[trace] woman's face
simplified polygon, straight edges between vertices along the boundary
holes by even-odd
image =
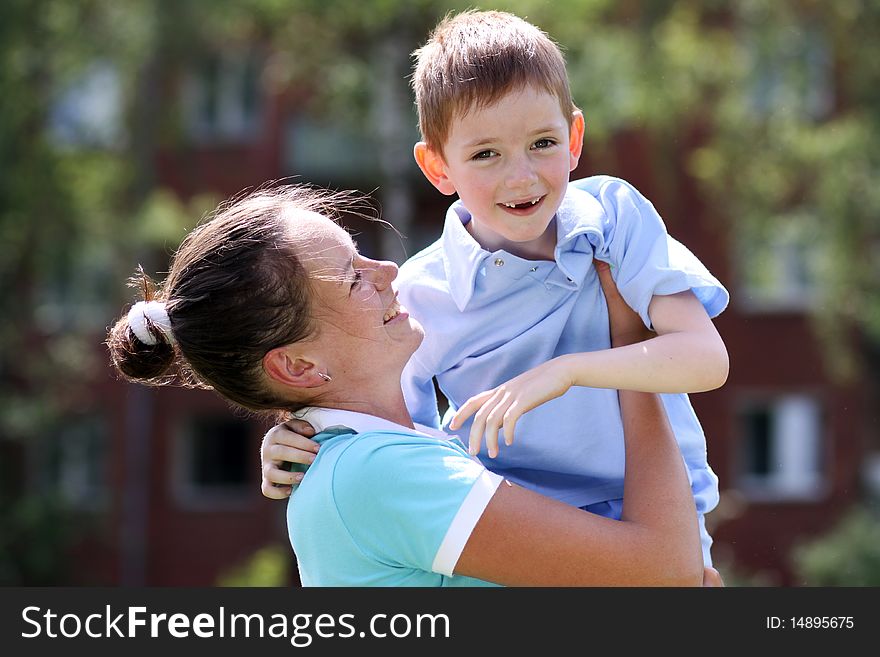
[[[314,341],[331,366],[328,373],[334,378],[359,383],[359,379],[375,382],[384,376],[399,376],[404,366],[421,342],[424,335],[422,328],[397,301],[397,294],[391,284],[398,272],[397,265],[391,262],[372,260],[359,254],[350,235],[335,223],[316,213],[297,217],[297,229],[310,231],[307,252],[299,254],[310,275],[314,293],[312,306],[317,325],[317,334]]]

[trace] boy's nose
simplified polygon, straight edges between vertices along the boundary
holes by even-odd
[[[509,189],[514,190],[527,188],[539,180],[536,173],[529,161],[525,159],[511,163],[506,180],[506,185]]]

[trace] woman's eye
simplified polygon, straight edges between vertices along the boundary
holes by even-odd
[[[350,291],[352,291],[361,283],[362,277],[360,270],[355,270],[353,279],[350,287]]]

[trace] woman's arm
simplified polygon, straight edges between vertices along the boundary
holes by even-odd
[[[626,464],[622,518],[620,522],[591,514],[505,482],[495,494],[474,529],[458,561],[455,572],[508,585],[556,586],[561,585],[700,586],[704,574],[695,506],[683,462],[660,400],[654,394],[623,391],[619,393],[624,428]],[[605,269],[600,274],[609,304],[614,345],[639,340],[643,329],[637,316],[627,308]]]

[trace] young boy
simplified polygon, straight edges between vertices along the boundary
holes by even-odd
[[[666,393],[664,403],[688,469],[700,523],[705,565],[711,566],[710,539],[702,519],[718,502],[717,478],[707,464],[705,437],[685,393],[716,389],[727,379],[727,352],[710,319],[726,308],[728,293],[689,250],[670,237],[653,206],[626,181],[600,175],[568,184],[582,149],[585,118],[572,102],[564,61],[558,47],[540,29],[507,13],[470,11],[442,20],[417,56],[413,80],[422,138],[413,151],[421,171],[440,192],[460,197],[449,209],[441,239],[403,264],[399,279],[399,299],[425,327],[426,337],[404,373],[403,390],[415,423],[440,426],[433,379],[451,402],[442,428],[468,438],[472,453],[478,452],[485,434],[487,447],[478,453],[489,469],[519,484],[597,514],[620,519],[624,460],[622,430],[616,388]],[[607,310],[594,266],[594,259],[610,262],[620,293],[658,337],[631,347],[610,349]],[[264,440],[264,495],[282,497],[272,483],[291,484],[296,477],[275,467],[280,459],[308,462],[309,456],[282,446],[306,447],[278,430]],[[510,446],[498,451],[498,430]],[[594,387],[571,386],[574,377]]]

